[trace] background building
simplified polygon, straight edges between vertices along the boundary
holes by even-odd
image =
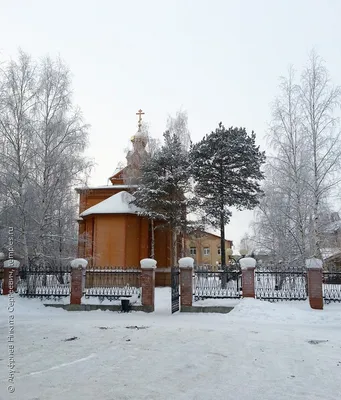
[[[207,232],[203,231],[199,231],[187,237],[186,242],[186,256],[192,257],[195,261],[195,265],[202,265],[207,264],[213,266],[215,266],[221,263],[221,240],[220,236]],[[225,240],[225,249],[232,249],[233,242],[230,240]]]

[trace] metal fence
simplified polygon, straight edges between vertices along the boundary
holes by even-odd
[[[58,298],[65,297],[70,295],[71,273],[71,266],[55,266],[51,267],[38,265],[31,265],[29,266],[23,266],[19,268],[18,275],[17,292],[21,297],[40,298],[40,299],[47,298]]]
[[[199,270],[197,269],[194,274],[193,279],[193,291],[194,301],[195,301],[213,298],[215,299],[220,298],[220,299],[227,298],[239,298],[242,296],[241,273],[239,270],[214,272],[205,270]]]
[[[264,267],[257,267],[255,273],[255,295],[257,299],[272,301],[299,300],[307,300],[307,276],[305,268],[289,268],[277,269],[273,268],[271,269]]]
[[[117,300],[123,297],[141,296],[141,270],[135,269],[117,269],[107,268],[103,269],[89,268],[86,270],[85,289],[85,298],[98,297],[101,302],[105,299],[110,301]]]
[[[4,273],[4,269],[1,265],[0,267],[0,295],[4,294],[3,293],[3,289]]]
[[[339,267],[338,269],[335,265],[331,264],[325,266],[326,269],[323,272],[323,298],[325,303],[337,302],[341,302],[341,272]]]

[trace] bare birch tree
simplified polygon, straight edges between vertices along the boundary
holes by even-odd
[[[88,170],[89,164],[80,155],[85,149],[87,142],[88,128],[82,121],[81,111],[73,106],[71,101],[70,72],[60,59],[54,60],[48,57],[41,62],[39,70],[39,78],[37,92],[35,146],[36,151],[34,159],[34,183],[37,200],[36,219],[38,238],[36,252],[41,258],[43,264],[56,244],[61,258],[61,247],[67,237],[71,233],[61,230],[64,225],[62,219],[68,218],[65,214],[65,204],[70,204],[69,213],[75,205],[75,201],[70,202],[70,192],[84,171]],[[51,226],[55,226],[56,230],[51,233]],[[62,258],[58,262],[62,264]]]
[[[340,104],[341,94],[340,87],[335,87],[330,83],[329,74],[321,58],[312,52],[307,66],[303,71],[300,82],[295,82],[294,70],[290,69],[288,77],[281,80],[280,95],[274,102],[271,127],[269,135],[273,153],[268,159],[266,170],[267,179],[264,185],[265,196],[259,207],[254,225],[256,232],[255,236],[262,246],[269,249],[276,259],[283,259],[290,264],[299,262],[304,266],[304,259],[313,256],[322,258],[321,249],[325,219],[320,218],[328,209],[328,200],[331,193],[338,188],[340,183],[341,139],[336,112]]]
[[[0,155],[1,188],[0,223],[3,227],[10,225],[16,228],[16,247],[25,264],[29,265],[30,261],[42,265],[50,265],[61,264],[74,254],[76,243],[76,198],[74,192],[74,185],[87,176],[91,164],[82,156],[87,143],[88,127],[83,124],[80,110],[73,106],[70,75],[68,68],[59,60],[53,60],[47,57],[38,64],[33,63],[28,55],[20,51],[18,61],[12,61],[2,69],[0,80],[0,138],[1,142]]]
[[[321,259],[321,230],[319,218],[321,203],[341,181],[340,177],[341,149],[341,133],[339,120],[336,116],[336,110],[340,108],[341,102],[341,87],[332,85],[328,71],[322,59],[313,51],[310,54],[309,62],[303,71],[300,90],[303,115],[302,125],[307,137],[307,159],[308,160],[312,178],[308,182],[313,198],[313,221],[314,255]]]
[[[17,61],[11,61],[3,66],[1,70],[0,127],[0,138],[1,142],[0,155],[1,166],[0,170],[3,201],[1,212],[3,217],[10,213],[11,217],[10,225],[15,229],[16,240],[21,244],[24,261],[27,265],[29,256],[30,228],[29,208],[31,203],[30,198],[31,192],[27,190],[29,179],[33,166],[33,162],[34,110],[36,102],[36,67],[28,55],[20,51]]]

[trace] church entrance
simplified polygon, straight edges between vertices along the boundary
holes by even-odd
[[[180,296],[179,282],[180,272],[179,268],[173,267],[171,269],[171,306],[172,314],[180,310],[180,302],[179,300]]]

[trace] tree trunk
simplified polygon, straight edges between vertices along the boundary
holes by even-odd
[[[221,268],[224,272],[222,273],[221,284],[222,288],[226,288],[227,284],[227,280],[226,263],[226,259],[225,240],[225,232],[224,217],[222,212],[221,216],[220,227],[221,247]]]
[[[154,219],[151,219],[151,247],[150,256],[153,260],[155,256],[155,234]]]
[[[173,262],[172,266],[175,267],[177,266],[177,233],[175,228],[172,228],[172,264]]]

